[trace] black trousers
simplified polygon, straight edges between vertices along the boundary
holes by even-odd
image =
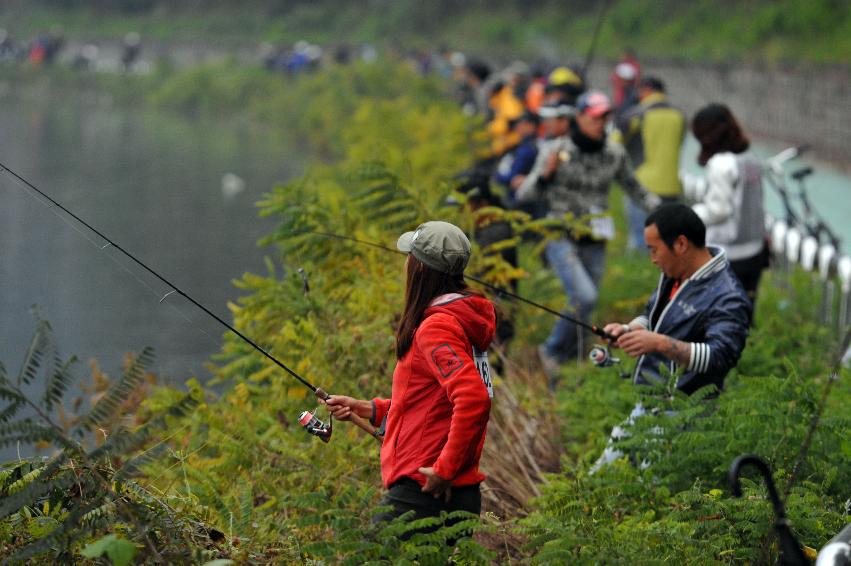
[[[769,252],[767,244],[761,251],[754,256],[742,260],[730,261],[730,266],[732,270],[738,278],[751,301],[755,303],[758,285],[763,271],[769,264]]]
[[[392,510],[378,514],[373,519],[374,523],[388,521],[400,516],[409,511],[414,511],[414,519],[439,516],[441,512],[466,511],[479,516],[481,510],[481,493],[479,484],[452,488],[451,498],[448,503],[442,498],[435,498],[430,494],[421,492],[421,486],[414,480],[408,477],[404,477],[391,485],[379,504],[383,506],[392,505]],[[432,532],[440,527],[433,527],[407,533],[402,539],[406,539],[418,532]],[[450,519],[444,525],[449,526],[459,521]],[[453,546],[457,541],[451,540],[449,545]]]

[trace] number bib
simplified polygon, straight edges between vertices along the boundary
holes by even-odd
[[[488,392],[489,397],[493,398],[494,395],[490,368],[488,358],[488,351],[480,352],[474,345],[472,348],[474,362],[481,378]]]
[[[590,227],[594,238],[602,240],[612,240],[615,236],[615,227],[613,217],[607,214],[608,215],[595,217],[590,219]],[[606,212],[598,207],[592,207],[591,212],[593,214],[600,214]]]

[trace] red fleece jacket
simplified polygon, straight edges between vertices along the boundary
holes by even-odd
[[[421,467],[434,467],[436,474],[457,486],[477,484],[486,479],[478,467],[484,442],[491,404],[487,389],[473,359],[472,345],[484,353],[495,334],[496,318],[492,302],[482,297],[471,295],[447,295],[436,299],[426,311],[424,319],[416,331],[411,348],[398,362],[394,372],[391,399],[374,399],[375,413],[372,424],[378,426],[387,415],[385,438],[381,450],[382,479],[385,489],[405,475],[425,486],[425,477],[417,471]]]

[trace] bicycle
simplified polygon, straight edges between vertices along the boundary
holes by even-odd
[[[824,285],[824,292],[821,310],[821,318],[824,323],[831,322],[831,308],[833,304],[833,282],[830,277],[836,273],[841,283],[841,296],[838,322],[840,330],[848,324],[851,301],[851,257],[843,253],[842,240],[812,205],[806,186],[806,180],[815,170],[810,166],[799,168],[788,175],[797,183],[797,190],[794,196],[788,185],[784,164],[800,156],[809,149],[806,145],[788,148],[769,158],[765,161],[764,177],[780,198],[784,212],[784,218],[776,220],[767,216],[766,225],[775,257],[782,257],[787,269],[796,262],[809,271],[817,270]],[[799,205],[794,207],[793,200]]]

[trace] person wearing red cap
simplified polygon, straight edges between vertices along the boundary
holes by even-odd
[[[531,200],[541,193],[546,199],[549,217],[563,220],[567,214],[589,222],[587,230],[567,230],[560,239],[548,242],[545,250],[546,258],[560,279],[567,295],[568,311],[582,319],[587,319],[596,305],[599,285],[605,266],[606,242],[614,237],[614,224],[608,212],[609,189],[613,181],[617,181],[627,194],[647,209],[653,208],[659,198],[647,191],[635,177],[629,158],[621,145],[607,139],[606,126],[611,116],[612,106],[607,96],[600,91],[589,91],[579,97],[569,135],[561,150],[550,155],[545,168],[534,184],[526,183],[517,190],[516,199],[521,202]],[[546,342],[539,349],[539,355],[552,389],[557,384],[559,365],[579,355],[579,335],[575,324],[565,319],[559,319]]]
[[[630,49],[626,49],[610,75],[610,79],[613,89],[614,104],[616,108],[628,107],[633,101],[629,99],[635,95],[635,89],[641,78],[641,67],[634,53]]]
[[[354,413],[385,429],[381,454],[381,472],[384,487],[388,490],[380,505],[392,507],[392,511],[375,516],[375,521],[388,520],[410,511],[418,518],[438,516],[443,512],[462,510],[479,514],[481,507],[480,483],[486,478],[479,469],[493,394],[486,351],[495,334],[496,318],[493,303],[467,288],[463,274],[470,255],[470,243],[462,230],[446,222],[430,221],[400,236],[397,248],[407,253],[405,305],[396,334],[397,364],[393,374],[391,398],[364,400],[334,395],[325,402],[336,419],[346,420]]]

